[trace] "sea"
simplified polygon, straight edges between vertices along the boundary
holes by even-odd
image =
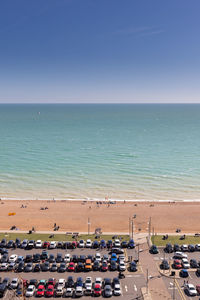
[[[66,200],[70,199],[79,200],[102,200],[107,199],[120,200],[175,201],[200,200],[200,105],[196,104],[0,104],[0,199],[43,199]]]

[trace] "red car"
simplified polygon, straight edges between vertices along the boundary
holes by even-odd
[[[68,271],[75,271],[75,266],[74,262],[70,262],[68,266]]]
[[[102,262],[101,270],[103,271],[107,271],[108,270],[108,266],[107,262],[103,261],[105,262]]]
[[[39,285],[37,289],[36,296],[39,297],[43,297],[45,293],[45,289],[44,285]]]
[[[77,248],[78,243],[76,241],[72,241],[72,245],[71,243],[73,249],[76,248]]]
[[[93,294],[94,292],[94,296],[101,296],[102,292],[101,287],[99,284],[95,284]]]
[[[48,285],[47,290],[46,288],[45,295],[46,297],[50,297],[54,296],[54,289],[53,285]]]
[[[179,260],[174,260],[173,267],[176,269],[181,269],[182,267],[181,261]]]
[[[42,248],[48,248],[50,244],[50,243],[46,241],[44,242],[43,243]]]
[[[52,285],[55,286],[56,284],[56,280],[53,278],[49,278],[47,283],[47,287],[48,285]]]

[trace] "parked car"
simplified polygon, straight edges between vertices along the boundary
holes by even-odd
[[[173,252],[173,246],[169,243],[167,244],[166,245],[166,246],[164,250],[166,251],[164,252],[171,253]]]
[[[174,244],[174,249],[173,247],[174,252],[180,252],[181,250],[181,249],[180,245],[176,244]]]
[[[101,296],[102,292],[101,285],[99,284],[94,284],[94,287],[93,292],[94,296]]]
[[[135,243],[133,239],[130,239],[128,245],[129,248],[131,249],[135,248]]]
[[[31,263],[27,263],[24,268],[24,272],[32,272],[33,268],[33,264]]]
[[[181,269],[182,267],[181,261],[177,259],[175,260],[174,260],[173,264],[173,268],[176,269]]]
[[[85,246],[85,241],[84,240],[80,240],[78,245],[80,249],[81,248],[84,248]]]
[[[189,245],[188,246],[188,251],[190,252],[194,252],[195,250],[195,246],[191,244]]]
[[[174,258],[178,258],[182,259],[183,258],[187,258],[188,257],[187,254],[186,254],[182,252],[175,252],[174,254]]]
[[[186,284],[185,291],[187,295],[192,296],[197,296],[197,291],[194,286],[193,284]]]
[[[198,268],[199,266],[196,260],[197,259],[192,259],[191,258],[190,263],[191,268]]]
[[[156,245],[152,245],[150,249],[150,253],[153,254],[158,254],[159,253],[158,249]]]
[[[187,278],[189,275],[187,270],[186,269],[182,269],[181,271],[180,269],[179,275],[180,277]]]
[[[35,248],[42,248],[42,241],[41,240],[37,240],[35,244]]]
[[[33,285],[29,285],[26,291],[25,295],[26,297],[30,297],[34,296],[34,294],[36,290],[35,286]]]
[[[37,289],[36,296],[37,297],[44,297],[45,293],[45,286],[40,284]]]
[[[185,258],[183,258],[182,261],[182,265],[184,269],[189,269],[190,267],[190,265],[187,259]]]
[[[80,286],[76,286],[75,291],[75,297],[79,297],[83,296],[83,288]]]
[[[188,245],[184,244],[181,246],[181,251],[185,252],[188,251]]]
[[[48,297],[53,297],[54,295],[54,289],[53,285],[48,285],[47,289],[45,291],[45,296]]]
[[[73,289],[71,287],[67,287],[66,291],[65,292],[64,297],[72,297],[73,295]]]
[[[11,280],[10,287],[12,289],[17,289],[17,288],[19,284],[19,279],[18,278],[14,278]]]
[[[120,296],[121,294],[121,288],[120,284],[117,284],[114,286],[113,293],[115,296]]]
[[[92,241],[89,239],[87,239],[86,244],[85,243],[86,248],[91,248],[92,246]]]
[[[134,261],[130,263],[130,272],[136,272],[137,270],[137,266],[136,261],[135,263]]]
[[[169,270],[170,268],[168,261],[165,259],[161,262],[160,267],[162,270]]]

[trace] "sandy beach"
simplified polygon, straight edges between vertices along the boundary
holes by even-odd
[[[54,223],[60,226],[60,231],[69,232],[87,232],[88,228],[88,218],[90,219],[91,225],[91,234],[98,227],[102,228],[103,233],[110,232],[122,232],[126,233],[130,231],[129,219],[136,215],[134,219],[134,232],[147,232],[149,219],[151,216],[152,229],[154,226],[154,231],[158,233],[161,232],[175,232],[176,228],[181,228],[182,232],[190,233],[199,231],[200,225],[199,211],[200,207],[200,203],[163,203],[131,202],[111,204],[98,204],[94,202],[52,201],[27,201],[8,200],[0,202],[0,229],[5,231],[10,229],[14,224],[19,230],[29,230],[34,226],[36,230],[45,230],[52,231]],[[16,213],[12,216],[9,216],[9,213]]]

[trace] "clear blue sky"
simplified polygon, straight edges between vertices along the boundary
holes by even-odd
[[[97,0],[7,0],[0,2],[0,102],[144,102],[200,102],[200,0],[194,0]]]

